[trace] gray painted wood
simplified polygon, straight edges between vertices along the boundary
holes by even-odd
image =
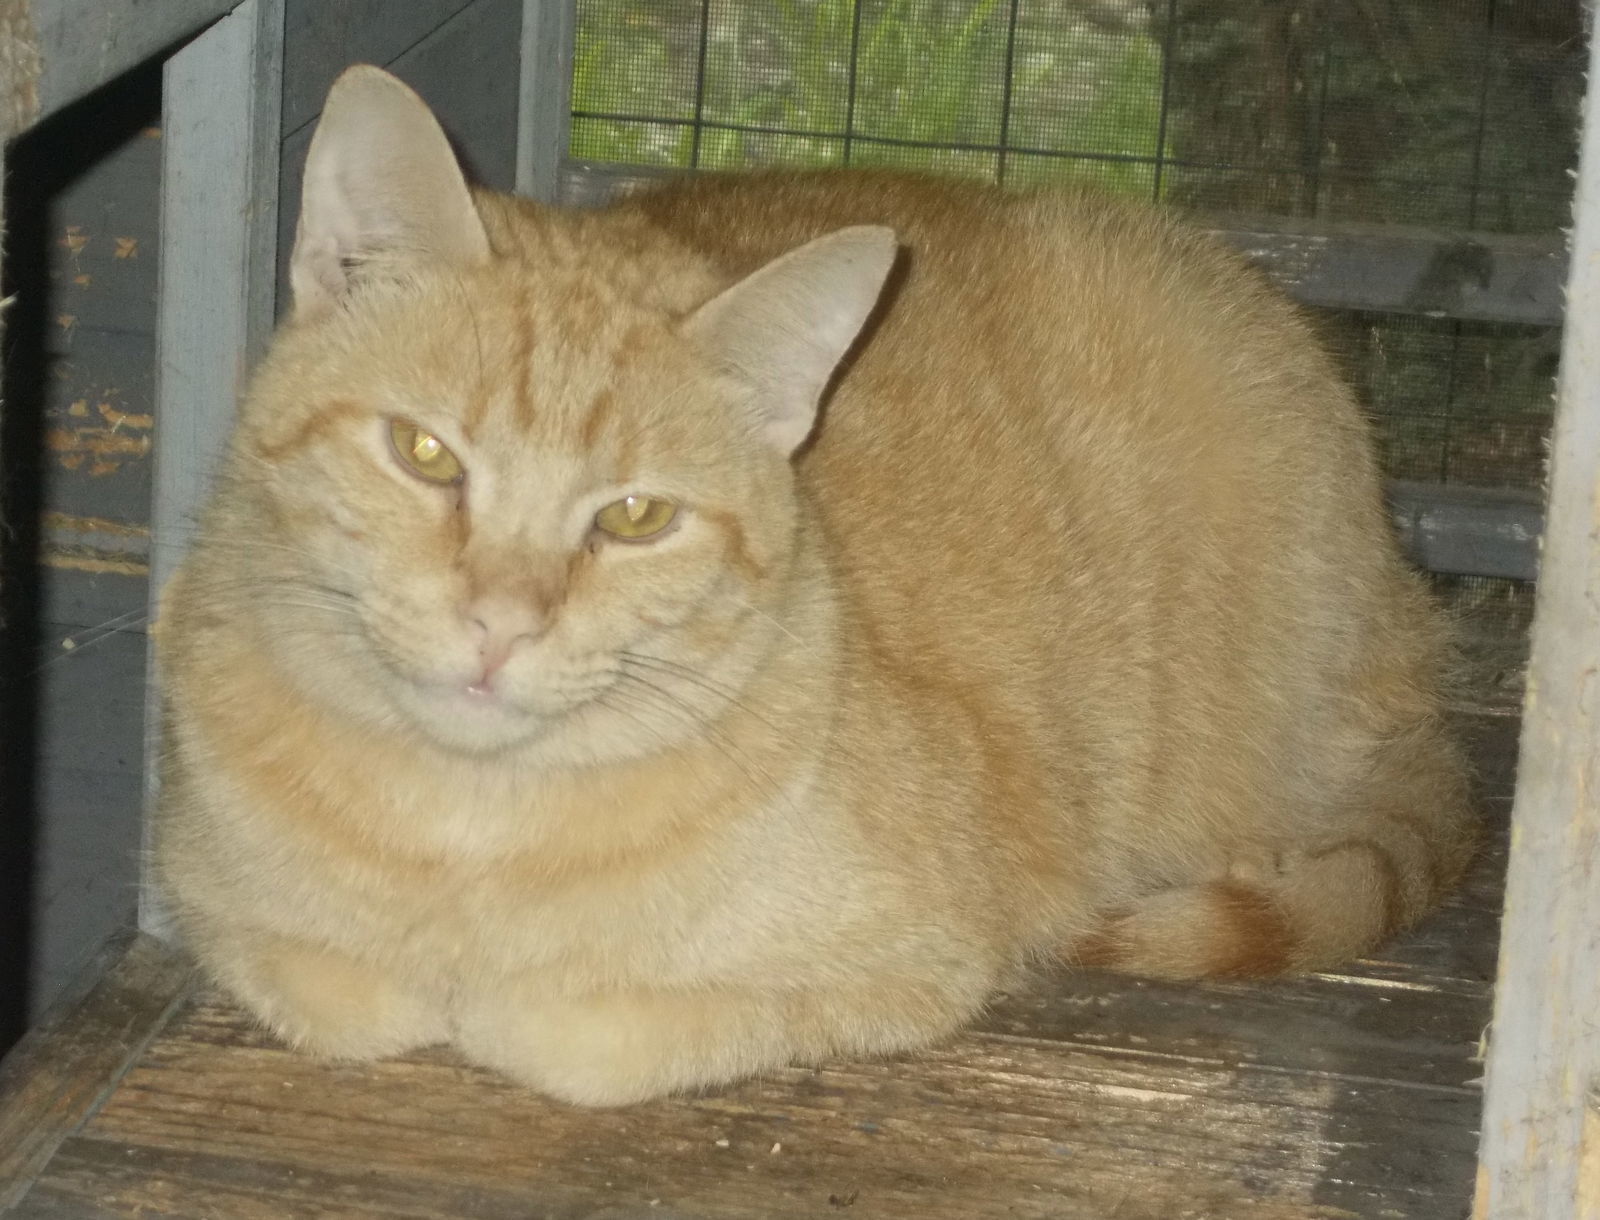
[[[146,592],[144,556],[150,500],[149,458],[154,412],[155,302],[159,247],[161,69],[158,62],[127,72],[8,147],[15,197],[20,291],[32,325],[17,356],[22,374],[14,408],[30,414],[42,444],[10,469],[36,481],[38,519],[25,550],[39,557],[7,574],[28,581],[34,591],[7,635],[18,693],[27,689],[29,709],[14,706],[16,789],[14,817],[27,818],[27,886],[0,890],[0,905],[22,913],[15,927],[28,933],[27,962],[0,981],[0,994],[25,998],[30,1018],[42,1012],[81,961],[131,918],[138,891]]]
[[[1388,484],[1387,497],[1403,548],[1414,563],[1427,570],[1448,574],[1535,580],[1538,568],[1538,542],[1543,526],[1542,496],[1537,493],[1395,480]]]
[[[1581,1170],[1586,1098],[1600,1082],[1600,789],[1600,441],[1600,91],[1591,88],[1586,104],[1576,199],[1566,330],[1553,438],[1549,506],[1524,717],[1494,1021],[1490,1047],[1476,1216],[1489,1220],[1569,1220],[1600,1215],[1600,1198],[1579,1193],[1598,1185]],[[1590,81],[1600,69],[1599,43],[1591,51]]]
[[[1434,316],[1531,325],[1560,325],[1566,264],[1561,236],[1523,236],[1370,225],[1334,225],[1267,218],[1195,218],[1250,259],[1295,299],[1311,307]],[[621,192],[686,171],[567,160],[561,174],[560,200],[578,206],[597,206]]]
[[[1474,321],[1553,326],[1561,324],[1566,270],[1565,243],[1560,235],[1512,235],[1369,225],[1311,223],[1215,217],[1209,221],[1218,235],[1257,264],[1302,302],[1324,308],[1398,313]]]
[[[516,181],[517,192],[550,204],[560,199],[562,161],[566,154],[570,114],[571,79],[576,21],[576,0],[523,0],[523,16]]]
[[[8,138],[231,11],[237,0],[15,0],[6,4],[0,39],[6,44],[0,57],[10,71],[10,77],[0,85],[6,104],[0,107],[0,138]]]
[[[248,0],[168,60],[165,68],[162,261],[159,302],[158,430],[152,511],[151,610],[181,555],[183,538],[203,501],[231,426],[235,403],[251,363],[267,341],[273,315],[283,47],[283,0]],[[157,781],[159,694],[153,669],[148,684],[146,787],[152,799]],[[141,903],[141,925],[159,931],[164,922],[148,885]]]
[[[285,45],[289,49],[284,62],[282,131],[286,138],[311,124],[319,115],[329,86],[345,67],[360,62],[386,66],[407,54],[472,4],[474,0],[427,0],[423,3],[397,3],[393,0],[286,0]]]

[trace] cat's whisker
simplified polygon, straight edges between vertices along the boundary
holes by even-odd
[[[702,731],[706,737],[736,761],[735,755],[748,761],[748,756],[717,723],[689,702],[641,676],[624,670],[617,670],[618,677],[634,684],[632,689],[649,691],[658,701],[657,706],[674,716],[682,722]]]
[[[678,679],[695,686],[722,700],[729,706],[745,713],[759,720],[768,727],[776,731],[777,726],[757,709],[744,700],[737,690],[708,677],[689,666],[650,654],[626,650],[619,654],[619,659]]]
[[[102,623],[68,635],[61,640],[59,652],[42,662],[31,671],[31,675],[36,675],[48,667],[75,656],[99,643],[116,635],[135,631],[149,620],[148,610],[142,608],[128,611]]]
[[[622,716],[643,731],[651,735],[658,746],[663,749],[669,748],[671,744],[670,739],[655,725],[650,722],[647,718],[637,714],[628,707],[620,692],[614,686],[599,693],[594,699],[594,703]]]
[[[646,690],[659,699],[667,700],[673,707],[662,710],[678,709],[681,721],[703,730],[706,740],[718,749],[757,789],[778,800],[795,824],[802,826],[815,841],[815,831],[771,772],[748,754],[722,729],[690,704],[644,678],[619,669],[617,675],[634,683],[634,690]]]
[[[767,611],[763,610],[747,600],[736,595],[729,594],[729,599],[739,606],[769,623],[796,644],[806,648],[807,642]]]

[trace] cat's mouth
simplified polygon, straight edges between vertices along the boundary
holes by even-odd
[[[494,753],[541,736],[553,718],[547,711],[528,706],[491,685],[478,683],[445,683],[402,679],[398,704],[407,717],[431,739],[451,749],[472,754]]]
[[[401,700],[404,709],[431,736],[445,744],[472,752],[490,752],[542,736],[580,708],[601,698],[609,685],[602,681],[551,681],[534,690],[506,689],[510,684],[492,678],[461,681],[402,679],[404,691]]]

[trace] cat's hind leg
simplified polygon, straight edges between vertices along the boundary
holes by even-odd
[[[1249,977],[1320,968],[1360,955],[1418,919],[1455,882],[1470,856],[1473,838],[1464,767],[1449,738],[1431,725],[1391,739],[1375,750],[1369,777],[1331,817],[1317,817],[1314,830],[1301,842],[1280,843],[1241,861],[1225,876],[1151,892],[1107,913],[1100,926],[1065,954],[1068,965],[1094,965],[1157,977]]]

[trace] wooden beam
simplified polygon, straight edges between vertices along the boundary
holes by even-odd
[[[240,0],[163,0],[159,3],[110,3],[104,0],[0,0],[0,129],[0,140],[9,138],[227,14]]]
[[[150,555],[151,617],[155,619],[161,590],[177,564],[230,432],[236,400],[252,362],[265,346],[273,321],[280,142],[284,0],[247,0],[166,61],[164,83],[161,269],[158,297],[158,374]],[[148,684],[146,757],[147,833],[158,780],[160,705],[154,666]],[[141,894],[141,927],[162,931],[164,923],[150,885]]]
[[[1413,563],[1426,570],[1448,574],[1531,580],[1537,577],[1539,555],[1538,542],[1543,526],[1542,495],[1532,492],[1395,480],[1386,485],[1387,498],[1402,546]]]
[[[59,1146],[116,1088],[124,1073],[159,1031],[188,992],[193,965],[151,937],[129,933],[114,939],[87,963],[74,982],[0,1063],[0,1212],[13,1205]]]
[[[1591,87],[1586,104],[1576,196],[1568,306],[1551,455],[1550,493],[1525,706],[1494,1019],[1487,1070],[1479,1188],[1474,1215],[1482,1220],[1573,1220],[1600,1214],[1579,1204],[1587,1098],[1600,1080],[1600,832],[1600,91]],[[1600,72],[1600,43],[1591,48],[1590,81]]]
[[[1208,222],[1216,234],[1258,265],[1299,302],[1321,308],[1396,313],[1471,321],[1557,326],[1562,320],[1566,246],[1560,234],[1514,235],[1364,224],[1213,217]]]
[[[552,204],[560,201],[562,163],[567,150],[567,136],[570,123],[570,90],[576,19],[576,0],[524,0],[516,185],[518,193]]]
[[[1600,1216],[1600,1094],[1591,1092],[1587,1100],[1584,1113],[1578,1174],[1577,1195],[1578,1215],[1585,1217]]]

